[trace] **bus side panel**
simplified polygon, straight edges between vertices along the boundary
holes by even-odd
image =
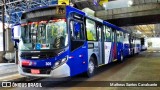
[[[90,58],[94,53],[96,57],[97,58],[94,58],[98,60],[96,61],[99,66],[100,63],[100,59],[99,55],[100,57],[99,52],[99,47],[98,42],[93,41],[95,42],[89,41],[88,42],[88,61],[89,63]]]
[[[114,53],[115,55],[114,50],[114,42],[111,42],[111,48],[110,57],[110,61],[108,62],[113,62],[114,58]]]
[[[67,63],[69,65],[70,69],[70,75],[73,76],[84,72],[87,71],[88,61],[88,49],[87,51],[88,45],[86,41],[85,44],[82,46],[78,48],[72,52],[70,52],[69,59]]]
[[[111,63],[110,62],[111,55],[112,49],[111,51],[112,46],[112,42],[105,42],[104,45],[105,43],[104,47],[105,51],[105,57],[104,55],[105,59],[105,64]]]
[[[113,53],[114,47],[114,43],[113,42],[109,42],[112,43],[109,45],[111,45],[110,49],[109,58],[109,62],[107,63],[109,63],[113,62],[114,58],[114,51]],[[106,53],[105,52],[105,54],[106,54]]]
[[[115,58],[116,60],[116,50],[117,52],[116,43],[114,42],[112,42],[112,62]]]
[[[117,42],[117,59],[120,60],[121,58],[121,53],[123,53],[122,49],[123,51],[123,43],[121,42]]]

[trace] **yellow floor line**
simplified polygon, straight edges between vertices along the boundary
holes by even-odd
[[[116,62],[117,60],[118,59],[114,59],[113,62]]]

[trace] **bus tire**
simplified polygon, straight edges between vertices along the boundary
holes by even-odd
[[[88,64],[88,69],[86,73],[87,77],[92,77],[94,75],[96,68],[95,63],[95,59],[92,57],[91,56]]]

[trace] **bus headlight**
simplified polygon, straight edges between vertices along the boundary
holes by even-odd
[[[66,63],[67,59],[67,57],[66,57],[62,59],[57,61],[57,63],[56,61],[52,69],[54,69],[65,63]]]
[[[60,65],[60,61],[58,61],[53,65],[56,66]]]
[[[62,63],[66,61],[67,59],[67,57],[63,58],[61,61]]]

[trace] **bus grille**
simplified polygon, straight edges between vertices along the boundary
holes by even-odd
[[[46,53],[48,54],[22,54],[19,56],[23,59],[27,59],[36,60],[45,59],[54,58],[52,57],[57,56],[51,53],[51,54]],[[33,57],[37,57],[38,58],[33,58]]]
[[[52,69],[38,69],[40,70],[40,74],[50,74],[51,70]],[[23,68],[23,72],[27,73],[31,73],[31,69],[29,68]]]

